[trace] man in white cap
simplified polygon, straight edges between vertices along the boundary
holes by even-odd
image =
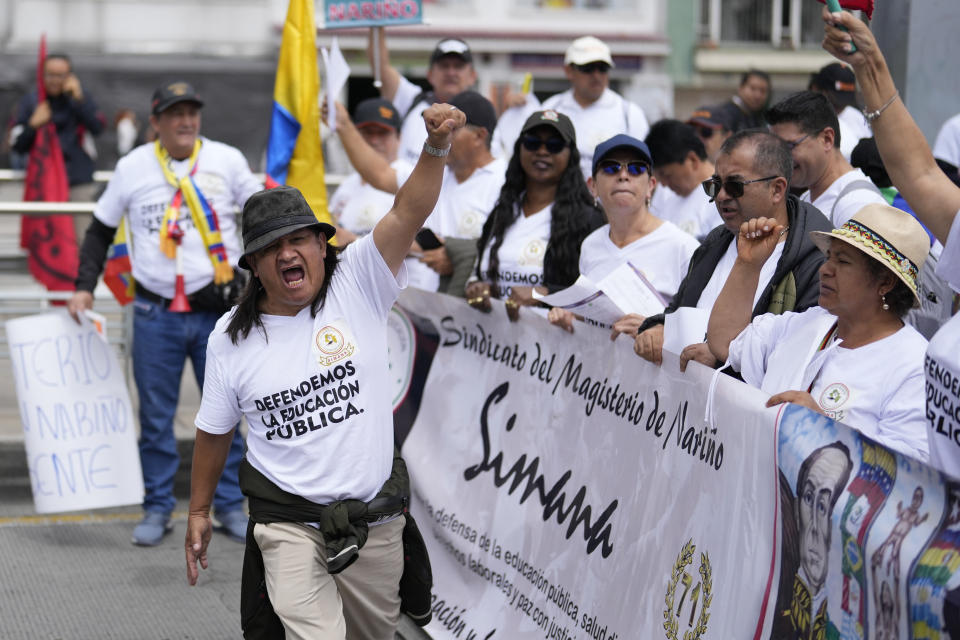
[[[546,99],[542,108],[556,110],[568,116],[574,124],[577,134],[577,143],[581,158],[581,167],[586,177],[591,174],[593,151],[598,144],[617,134],[624,133],[641,140],[645,138],[649,130],[647,118],[641,108],[629,102],[609,88],[609,72],[615,66],[608,45],[593,36],[584,36],[573,41],[566,51],[564,59],[565,73],[571,84],[571,89]]]

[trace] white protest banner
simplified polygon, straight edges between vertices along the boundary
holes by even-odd
[[[773,583],[776,493],[774,410],[743,409],[762,406],[763,394],[725,377],[719,381],[716,397],[716,432],[704,424],[705,392],[712,372],[698,365],[682,376],[676,359],[668,356],[660,369],[637,358],[627,337],[610,344],[609,332],[578,325],[573,337],[523,309],[519,323],[511,323],[498,302],[490,315],[474,310],[459,299],[407,290],[399,300],[421,342],[432,324],[437,339],[417,414],[402,449],[414,487],[413,511],[430,550],[434,576],[434,621],[427,627],[433,638],[537,638],[613,640],[639,638],[752,638],[763,618],[764,595]],[[418,358],[432,349],[416,344]]]
[[[25,445],[35,506],[38,513],[52,513],[141,503],[144,493],[136,439],[137,431],[122,369],[112,349],[87,318],[78,326],[64,311],[12,319],[5,324],[25,437]]]
[[[723,374],[715,378],[699,364],[680,375],[676,355],[664,352],[664,366],[657,368],[634,356],[629,339],[610,342],[607,332],[578,324],[574,336],[549,325],[525,308],[518,323],[510,323],[500,302],[486,315],[448,296],[409,291],[401,296],[391,335],[391,363],[404,398],[395,412],[395,428],[413,480],[413,510],[430,551],[435,581],[431,634],[436,638],[650,639],[696,640],[704,638],[876,640],[890,638],[934,640],[960,636],[960,481],[878,444],[854,430],[798,405],[765,408],[766,395]],[[703,424],[706,402],[712,402],[713,426]]]

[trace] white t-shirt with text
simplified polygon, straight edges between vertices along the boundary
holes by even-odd
[[[552,204],[530,216],[524,216],[519,210],[519,206],[515,205],[516,218],[511,226],[505,231],[502,243],[497,253],[499,263],[496,276],[496,284],[501,300],[509,297],[513,286],[545,286],[543,279],[543,263],[549,241],[552,216]],[[492,281],[489,271],[492,238],[485,248],[480,260],[481,280]]]
[[[160,251],[159,233],[164,214],[176,191],[165,179],[151,142],[137,147],[118,161],[113,175],[94,209],[94,216],[108,227],[118,227],[124,215],[128,216],[129,229],[132,239],[132,272],[135,280],[153,293],[170,299],[174,296],[177,262]],[[202,142],[194,176],[197,186],[217,214],[221,236],[230,263],[235,266],[242,252],[237,225],[237,213],[251,194],[264,188],[250,170],[246,160],[240,151],[223,143],[201,138]],[[185,232],[180,249],[182,259],[186,293],[191,294],[213,281],[213,268],[199,231],[195,227],[188,206],[184,203],[180,208],[179,226]],[[174,161],[171,168],[177,177],[183,177],[189,169],[189,160]]]
[[[323,306],[314,319],[308,306],[295,316],[261,315],[265,331],[255,328],[235,346],[226,332],[232,312],[222,316],[208,341],[204,390],[195,426],[211,434],[228,434],[243,415],[249,426],[246,455],[251,465],[281,488],[319,504],[345,499],[372,500],[389,476],[393,457],[393,426],[391,401],[383,389],[389,388],[386,318],[406,279],[403,267],[395,278],[375,246],[370,234],[349,245],[342,253]]]
[[[960,478],[960,314],[956,314],[943,325],[930,341],[925,360],[927,412],[927,432],[930,451],[930,463],[956,478]],[[954,291],[960,293],[960,211],[955,216],[938,264],[937,275],[947,282]],[[957,125],[960,130],[960,116],[956,116]]]

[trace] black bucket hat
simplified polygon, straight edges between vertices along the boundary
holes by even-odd
[[[245,257],[262,249],[283,236],[305,227],[318,226],[328,240],[334,237],[335,229],[332,225],[318,221],[303,195],[298,189],[288,186],[259,191],[249,197],[243,208],[242,215],[242,228],[243,254],[238,261],[239,267],[250,270]]]

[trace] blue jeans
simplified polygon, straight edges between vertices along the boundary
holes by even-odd
[[[139,447],[145,490],[144,511],[171,513],[176,505],[173,493],[175,475],[179,466],[179,460],[173,426],[182,375],[186,358],[190,357],[199,388],[203,389],[207,341],[220,315],[212,312],[198,311],[186,313],[170,312],[160,305],[144,299],[138,295],[134,302],[133,367],[139,398],[140,435]],[[243,497],[238,484],[238,468],[244,452],[243,440],[238,428],[234,434],[224,470],[216,488],[213,508],[222,513],[242,508]]]

